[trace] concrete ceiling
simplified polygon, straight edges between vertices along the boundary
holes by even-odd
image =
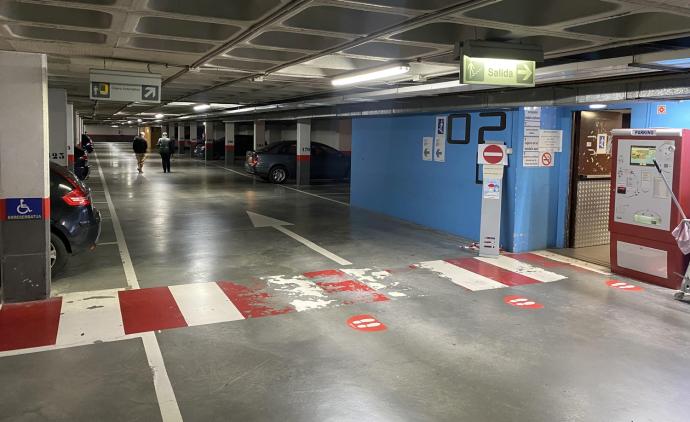
[[[104,119],[115,115],[124,119],[136,117],[138,113],[188,114],[192,106],[152,107],[148,105],[89,101],[88,96],[88,75],[91,68],[152,72],[162,74],[164,80],[163,101],[257,105],[331,94],[338,90],[330,85],[332,76],[393,62],[415,62],[413,73],[427,79],[457,73],[457,65],[450,54],[456,41],[475,39],[541,44],[548,58],[581,57],[585,53],[622,46],[657,45],[664,49],[663,40],[690,38],[690,1],[672,0],[295,0],[193,0],[86,0],[64,1],[0,0],[0,49],[47,53],[49,57],[49,86],[65,88],[80,113]],[[409,78],[388,83],[355,87],[355,92],[410,85]],[[265,74],[262,82],[254,80]]]

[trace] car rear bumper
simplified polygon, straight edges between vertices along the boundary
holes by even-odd
[[[68,236],[69,241],[72,254],[78,254],[95,248],[101,233],[101,214],[98,210],[93,209],[92,218],[81,220],[79,223]]]

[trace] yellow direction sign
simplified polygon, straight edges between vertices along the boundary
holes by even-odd
[[[519,60],[484,58],[479,58],[463,56],[463,67],[462,82],[466,84],[533,87],[535,84],[535,61]]]

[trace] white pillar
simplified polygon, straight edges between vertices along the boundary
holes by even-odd
[[[75,135],[74,126],[74,108],[73,104],[67,104],[66,121],[66,146],[67,164],[70,169],[74,171],[74,139]]]
[[[185,128],[186,127],[182,124],[178,124],[177,135],[177,136],[179,147],[178,151],[181,156],[184,153],[186,145]]]
[[[190,122],[190,128],[189,147],[190,145],[189,155],[191,158],[194,148],[196,147],[197,139],[197,124],[196,122],[192,122],[191,124]]]
[[[296,159],[297,163],[296,181],[297,185],[306,185],[310,184],[311,145],[311,120],[299,120],[297,123],[297,155]]]
[[[49,227],[50,198],[48,161],[49,143],[47,72],[47,58],[42,54],[0,51],[0,131],[0,277],[2,281],[2,299],[6,302],[17,302],[44,299],[50,296]],[[62,148],[66,145],[63,138]]]
[[[265,121],[261,120],[256,120],[258,121],[254,121],[253,144],[253,148],[255,151],[260,148],[264,146],[266,142],[265,126]]]
[[[49,121],[49,142],[50,160],[56,163],[64,166],[68,166],[68,154],[66,149],[68,129],[67,126],[67,94],[65,89],[56,89],[48,89]]]
[[[230,122],[225,122],[225,163],[226,167],[232,166],[234,164],[235,152],[235,124]]]

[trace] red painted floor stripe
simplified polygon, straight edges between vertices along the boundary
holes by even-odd
[[[452,264],[499,282],[506,285],[510,286],[525,285],[539,283],[539,281],[526,276],[509,271],[473,258],[462,258],[460,259],[450,259],[445,261]]]
[[[311,279],[315,278],[336,277],[342,277],[346,276],[346,274],[340,270],[322,270],[324,271],[320,271],[310,272],[304,273],[304,276]]]
[[[220,281],[216,283],[245,318],[255,318],[283,314],[295,311],[292,306],[274,307],[271,303],[271,296],[267,293],[255,288],[252,288],[227,281]]]
[[[125,334],[129,334],[181,327],[186,327],[187,324],[174,299],[173,295],[167,287],[158,287],[133,290],[119,291],[118,294]]]
[[[53,298],[47,300],[14,304],[4,304],[0,310],[0,351],[4,351],[35,347],[55,345],[59,323],[62,300],[61,298]]]
[[[538,255],[531,253],[519,253],[515,254],[510,254],[506,256],[545,268],[565,268],[563,267],[569,268],[583,270],[582,268],[576,267],[566,263],[554,260]]]
[[[360,282],[352,280],[344,280],[346,281],[330,282],[317,282],[316,284],[329,294],[346,293],[346,298],[344,304],[377,302],[390,300],[387,296],[386,296],[377,292],[368,286]]]

